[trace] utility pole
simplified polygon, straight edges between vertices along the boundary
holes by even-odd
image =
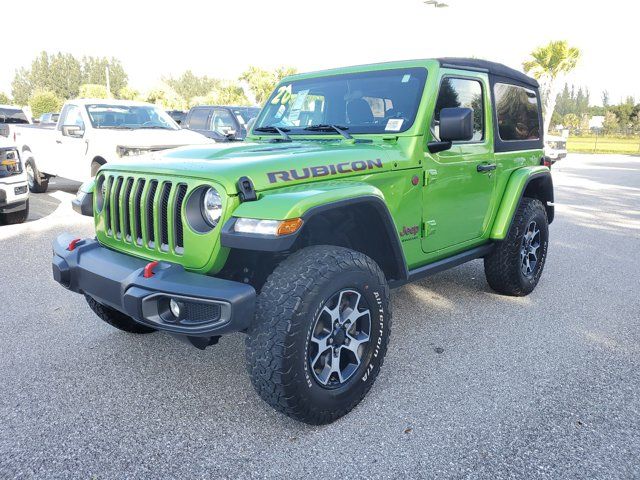
[[[108,64],[105,68],[106,80],[106,86],[108,98],[110,98],[112,97],[110,87],[110,81],[109,68]]]

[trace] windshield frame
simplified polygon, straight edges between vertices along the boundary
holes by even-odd
[[[293,135],[317,136],[315,135],[332,136],[340,135],[336,132],[324,131],[313,131],[305,130],[305,126],[284,125],[276,123],[263,125],[262,122],[266,119],[271,103],[283,86],[288,86],[300,82],[302,83],[336,79],[343,77],[354,77],[378,74],[383,75],[403,74],[419,74],[419,85],[412,100],[414,107],[411,118],[404,122],[399,130],[385,130],[384,124],[376,125],[380,131],[371,131],[367,128],[363,130],[362,126],[345,124],[348,133],[356,135],[396,135],[404,133],[412,129],[416,124],[428,79],[429,69],[425,66],[415,65],[395,66],[391,68],[379,69],[371,69],[356,71],[349,71],[342,73],[334,73],[323,75],[304,76],[300,78],[293,77],[289,80],[285,79],[277,84],[273,91],[264,104],[252,127],[252,136],[277,136],[277,133],[263,132],[255,132],[255,128],[274,126],[289,129],[288,134]]]
[[[154,110],[158,117],[163,119],[171,128],[163,128],[158,125],[158,129],[171,130],[180,130],[180,127],[165,110],[156,105],[150,104],[119,104],[104,102],[106,103],[94,103],[83,105],[93,129],[107,129],[111,130],[128,129],[135,130],[152,129],[152,127],[144,127],[142,123],[134,127],[128,124],[108,126],[99,125],[94,119],[89,109],[97,107],[100,108],[112,108],[116,109],[121,108],[145,108]]]

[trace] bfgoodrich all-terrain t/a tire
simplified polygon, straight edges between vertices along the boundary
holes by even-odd
[[[485,274],[490,287],[498,293],[514,296],[524,296],[532,292],[536,286],[542,273],[546,259],[549,238],[548,221],[545,208],[541,201],[533,198],[524,197],[521,202],[515,214],[506,238],[496,245],[495,250],[484,259]]]
[[[114,309],[101,304],[88,295],[84,295],[89,306],[98,317],[115,328],[129,333],[140,334],[150,333],[156,330],[136,322],[130,317]]]
[[[258,298],[256,318],[249,330],[246,342],[247,368],[256,391],[271,406],[291,417],[310,424],[323,424],[331,422],[346,414],[359,403],[371,387],[379,372],[387,349],[391,325],[391,313],[389,307],[389,289],[383,273],[375,262],[364,254],[344,248],[331,246],[311,246],[296,252],[282,262],[268,278]]]

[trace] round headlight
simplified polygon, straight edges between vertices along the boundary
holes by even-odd
[[[222,203],[220,195],[215,188],[208,188],[202,197],[203,199],[202,210],[204,219],[211,227],[215,227],[220,219],[222,212]]]

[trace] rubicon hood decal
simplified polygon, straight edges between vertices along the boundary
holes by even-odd
[[[305,167],[298,169],[276,171],[267,173],[267,177],[270,183],[285,182],[296,180],[301,180],[332,175],[343,174],[360,171],[371,170],[378,168],[383,168],[382,160],[378,158],[373,160],[360,160],[349,162],[342,162],[333,164]]]

